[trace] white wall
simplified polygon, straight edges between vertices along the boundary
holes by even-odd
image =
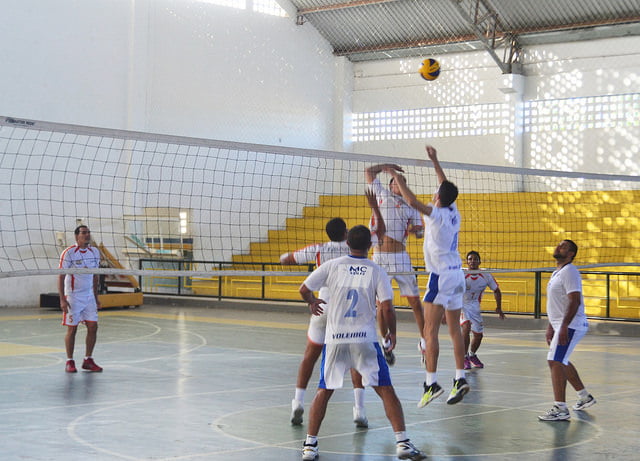
[[[309,24],[295,25],[295,11],[286,0],[281,2],[290,15],[284,18],[189,0],[21,0],[3,3],[0,15],[0,115],[55,122],[176,135],[315,149],[333,149],[342,146],[342,137],[335,138],[334,130],[343,131],[341,116],[352,71],[350,62],[333,56],[331,48]],[[53,277],[26,277],[20,279],[0,280],[0,305],[37,305],[38,293],[57,290]],[[89,222],[107,233],[110,216],[107,211],[104,216]],[[72,230],[77,212],[62,218]],[[53,255],[40,255],[35,258],[48,258],[56,267]],[[51,230],[42,239],[51,237]]]
[[[423,59],[402,59],[354,64],[354,80],[353,107],[355,114],[391,110],[424,109],[430,113],[439,108],[444,111],[435,117],[441,122],[462,120],[457,114],[460,107],[492,104],[505,112],[510,128],[505,127],[504,132],[461,136],[448,129],[437,130],[440,135],[354,142],[352,149],[356,152],[410,158],[423,158],[425,142],[432,143],[441,150],[443,159],[462,162],[616,174],[640,174],[640,166],[638,162],[639,126],[637,111],[638,103],[626,104],[627,117],[606,127],[588,125],[586,129],[572,127],[573,106],[585,101],[563,101],[568,98],[583,98],[640,93],[640,36],[550,45],[528,48],[524,55],[524,78],[515,77],[514,85],[507,84],[512,77],[503,75],[486,52],[475,52],[435,56],[440,62],[443,71],[437,80],[429,82],[422,80],[417,72]],[[534,136],[524,132],[519,123],[527,103],[548,100],[538,106],[540,110],[558,105],[548,114],[552,121]],[[472,125],[488,115],[479,110],[477,116],[464,115],[463,124]],[[504,88],[516,89],[516,93],[505,93]],[[598,104],[594,103],[590,110],[598,111]]]
[[[329,46],[310,25],[296,26],[294,15],[285,18],[188,0],[60,0],[53,2],[35,0],[3,3],[0,25],[0,114],[23,118],[147,132],[319,149],[334,148],[334,115],[336,100],[341,105],[343,94],[335,94],[334,82],[343,79],[344,65],[339,65]]]

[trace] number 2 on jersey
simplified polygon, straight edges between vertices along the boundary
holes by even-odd
[[[344,316],[346,318],[353,317],[354,319],[357,315],[356,309],[355,308],[357,304],[358,300],[358,294],[357,290],[353,289],[350,289],[347,294],[347,300],[351,302],[349,307],[347,311]]]

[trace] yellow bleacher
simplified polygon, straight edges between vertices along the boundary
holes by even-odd
[[[577,242],[580,248],[576,264],[581,265],[612,262],[640,263],[640,191],[606,191],[525,193],[461,194],[458,203],[462,219],[459,247],[462,258],[470,249],[481,252],[484,267],[495,269],[524,269],[553,266],[552,252],[559,241],[567,237]],[[302,216],[287,218],[285,229],[269,231],[267,242],[251,242],[249,254],[233,255],[233,269],[305,271],[305,266],[281,268],[278,261],[281,254],[311,243],[327,241],[324,227],[328,219],[338,216],[344,218],[349,227],[368,222],[370,211],[363,195],[320,196],[319,206],[303,208]],[[221,285],[224,296],[259,297],[264,289],[264,296],[273,299],[298,299],[298,287],[304,277],[265,277],[243,277],[224,277]],[[503,308],[508,312],[532,313],[535,280],[533,272],[496,274],[503,293]],[[609,314],[613,317],[640,318],[640,289],[636,279],[611,278]],[[604,317],[607,313],[605,274],[584,276],[584,291],[588,315]],[[218,278],[194,280],[192,288],[196,294],[218,295],[220,288]],[[415,266],[423,267],[422,240],[409,236],[407,249]],[[493,309],[493,296],[484,296],[483,309]],[[394,301],[397,306],[407,306],[397,292]],[[421,287],[426,284],[427,276],[420,275],[418,280]],[[543,294],[549,274],[543,274]],[[620,267],[620,271],[638,271],[627,267]],[[431,197],[421,196],[420,200],[428,202]],[[273,263],[266,266],[246,263]]]

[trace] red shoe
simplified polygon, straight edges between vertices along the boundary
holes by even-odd
[[[76,373],[77,371],[74,360],[69,360],[66,362],[65,371],[65,372],[70,373]]]
[[[102,372],[103,368],[99,366],[94,362],[92,358],[88,358],[83,361],[82,369],[93,372]]]

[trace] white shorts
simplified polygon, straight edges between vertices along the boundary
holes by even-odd
[[[321,364],[319,388],[328,389],[335,389],[342,388],[345,374],[352,368],[359,372],[362,376],[363,386],[382,386],[391,385],[389,369],[378,342],[328,344],[324,346]]]
[[[432,273],[430,274],[423,301],[443,306],[445,310],[451,310],[462,309],[463,303],[463,297],[465,289],[465,280],[463,270],[454,270],[440,274]]]
[[[379,252],[373,253],[373,260],[388,272],[413,272],[414,270],[408,253],[406,251],[397,253]],[[405,275],[390,275],[391,278],[396,280],[402,296],[411,297],[415,297],[419,296],[419,290],[416,275],[407,274]]]
[[[76,326],[81,323],[90,322],[98,322],[98,317],[97,306],[95,296],[93,292],[85,293],[67,295],[66,299],[69,304],[69,308],[67,313],[63,313],[62,325],[69,326]]]
[[[327,319],[326,310],[321,315],[311,315],[307,335],[309,341],[316,345],[323,345],[325,341],[326,325]],[[322,287],[319,291],[318,298],[323,300],[328,303],[329,301],[329,291],[326,287]],[[326,309],[327,304],[321,305]]]
[[[471,322],[471,331],[478,333],[483,333],[483,319],[479,308],[471,307],[463,306],[461,313],[460,320],[460,326],[467,322]]]
[[[577,344],[584,336],[587,332],[587,330],[577,330],[569,328],[568,333],[569,338],[568,343],[562,346],[558,344],[558,330],[554,329],[554,335],[551,342],[549,351],[547,356],[547,360],[560,362],[568,366],[570,356]]]
[[[308,340],[316,345],[323,345],[325,341],[326,326],[327,318],[326,312],[323,312],[320,316],[312,315],[309,322],[309,325],[307,334]]]

